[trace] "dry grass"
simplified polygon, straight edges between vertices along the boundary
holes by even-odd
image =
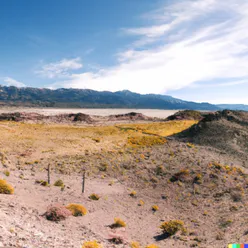
[[[12,122],[2,122],[0,128],[0,133],[2,146],[5,147],[5,152],[7,155],[14,152],[19,164],[25,167],[30,166],[38,165],[48,158],[56,154],[56,156],[77,156],[80,151],[85,151],[86,154],[90,154],[94,152],[109,151],[121,151],[128,144],[149,146],[159,144],[164,144],[165,140],[166,139],[148,134],[153,134],[163,136],[168,136],[182,131],[188,128],[196,122],[194,121],[168,121],[170,122],[156,123],[132,124],[124,124],[116,126],[104,126],[96,127],[50,124],[52,125],[20,123]]]

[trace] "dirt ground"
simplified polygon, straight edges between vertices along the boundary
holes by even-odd
[[[0,247],[44,248],[57,247],[80,248],[85,241],[96,240],[105,248],[116,247],[130,247],[131,241],[138,241],[143,248],[150,244],[155,244],[159,247],[226,247],[230,243],[245,243],[248,237],[247,222],[247,176],[246,161],[230,155],[212,147],[195,145],[171,138],[164,140],[160,136],[168,136],[189,127],[189,122],[180,122],[141,124],[124,124],[119,127],[79,127],[63,125],[47,125],[7,122],[1,122],[0,127],[1,136],[0,145],[0,166],[1,174],[0,179],[4,179],[15,188],[14,195],[0,194]],[[84,216],[76,217],[71,216],[57,223],[47,220],[43,215],[49,205],[55,203],[66,205],[76,203],[82,204],[89,212]],[[164,236],[160,227],[164,221],[181,220],[187,230],[186,234],[179,231],[174,235]],[[51,185],[42,186],[34,182],[38,180],[47,180],[46,168],[49,163],[51,167]],[[117,216],[126,222],[126,228],[110,229]],[[124,244],[116,244],[108,240],[114,235],[121,237]],[[82,169],[86,169],[85,193],[82,193]],[[62,179],[65,185],[64,189],[53,185],[57,179]],[[95,201],[88,198],[93,193],[99,194],[100,199]],[[159,206],[157,211],[151,210],[154,205]],[[136,191],[136,196],[130,196],[131,191]],[[7,171],[11,172],[9,176],[5,176]],[[144,204],[140,204],[141,199]]]

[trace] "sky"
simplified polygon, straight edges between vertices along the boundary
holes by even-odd
[[[13,85],[19,87],[34,87],[55,89],[60,88],[73,88],[114,91],[127,90],[144,94],[151,93],[169,95],[185,100],[200,102],[248,104],[248,0],[113,0],[44,0],[40,1],[28,0],[0,0],[0,84],[8,86]]]

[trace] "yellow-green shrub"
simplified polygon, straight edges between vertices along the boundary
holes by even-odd
[[[141,248],[140,244],[138,242],[134,241],[130,243],[130,248]]]
[[[102,245],[100,244],[96,241],[87,241],[83,243],[82,248],[102,248]]]
[[[100,198],[101,197],[97,194],[94,193],[92,194],[88,197],[92,200],[99,200]]]
[[[180,220],[170,220],[172,221],[165,222],[161,224],[160,229],[162,229],[163,233],[167,234],[167,235],[171,236],[175,234],[179,231],[186,232],[186,230],[184,226],[184,222]]]
[[[134,197],[138,194],[137,193],[136,191],[132,191],[129,195],[132,197]]]
[[[159,207],[157,205],[153,205],[152,208],[153,211],[155,212],[159,210]]]
[[[154,244],[149,244],[151,245],[146,246],[146,248],[158,248],[160,247]]]
[[[120,218],[116,218],[115,217],[114,222],[112,225],[113,228],[122,227],[126,227],[126,223],[121,219]]]
[[[10,171],[6,170],[3,172],[5,176],[10,176]]]
[[[0,179],[0,194],[13,194],[14,192],[14,188],[10,185],[4,180]]]
[[[64,185],[64,182],[60,179],[58,179],[54,184],[54,186],[61,187],[65,186]]]
[[[87,209],[83,206],[79,204],[77,204],[71,203],[73,204],[69,204],[66,208],[71,211],[72,215],[75,216],[81,216],[86,215],[87,211]]]
[[[138,204],[138,206],[142,206],[146,203],[142,200],[140,200]]]
[[[35,183],[40,184],[42,186],[48,186],[49,185],[47,181],[41,180],[36,180]]]

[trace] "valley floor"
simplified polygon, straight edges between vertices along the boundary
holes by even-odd
[[[0,163],[1,177],[14,187],[15,191],[13,195],[0,194],[0,247],[44,248],[61,247],[80,248],[85,241],[98,240],[104,248],[117,247],[130,247],[131,241],[138,241],[142,248],[154,243],[159,247],[226,247],[230,243],[244,243],[248,239],[247,220],[247,178],[246,161],[240,160],[213,148],[186,143],[166,137],[190,127],[196,121],[174,121],[165,123],[128,124],[106,127],[81,127],[69,125],[47,125],[7,122],[0,122]],[[56,203],[66,205],[73,203],[83,204],[89,212],[84,216],[78,217],[71,216],[57,223],[49,221],[43,216],[48,206]],[[164,221],[181,220],[187,230],[184,234],[180,230],[174,235],[166,238],[159,227]],[[126,222],[126,227],[114,229],[109,227],[117,216]],[[45,186],[36,183],[37,180],[47,180],[47,171],[48,163],[51,168],[51,185]],[[124,244],[116,244],[108,240],[113,236],[122,238]],[[82,170],[86,170],[85,194],[82,193]],[[57,179],[62,179],[65,185],[64,189],[53,185]],[[101,198],[96,202],[88,198],[93,193],[98,194]],[[157,211],[151,210],[154,205],[159,206]],[[130,197],[132,191],[137,193]]]

